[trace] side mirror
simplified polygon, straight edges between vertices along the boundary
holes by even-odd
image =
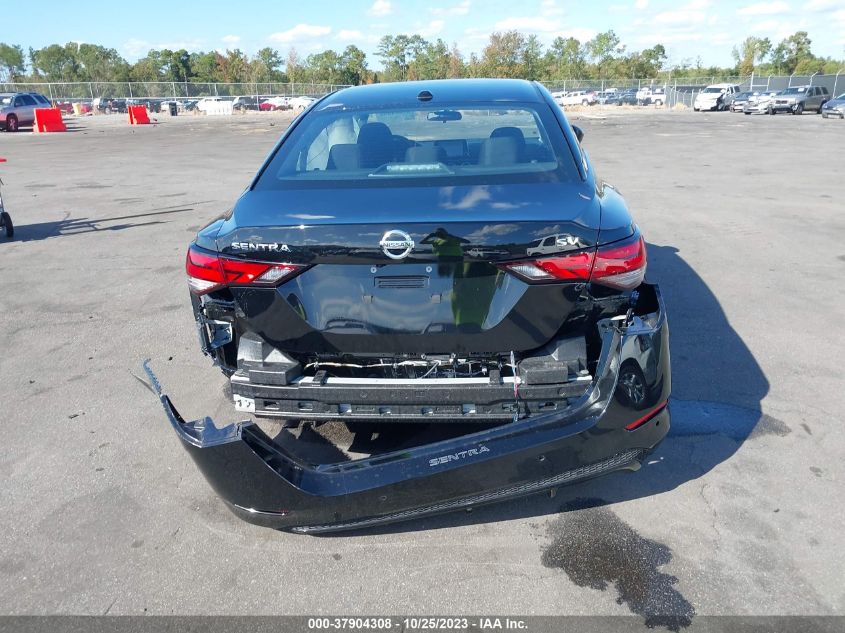
[[[584,136],[584,132],[583,131],[580,127],[576,126],[573,125],[572,127],[577,139],[579,143],[581,143]]]

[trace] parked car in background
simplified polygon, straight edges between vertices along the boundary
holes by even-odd
[[[239,96],[234,99],[233,104],[233,109],[239,111],[258,111],[260,108],[259,100],[253,96]]]
[[[577,91],[561,92],[553,94],[553,96],[558,105],[564,106],[579,105],[586,106],[596,104],[596,94],[594,91],[582,90]]]
[[[286,96],[277,96],[263,99],[259,106],[260,110],[281,110],[290,108],[290,98]]]
[[[825,102],[821,110],[822,117],[827,118],[833,116],[837,116],[841,119],[845,118],[845,93],[844,93],[836,97]]]
[[[596,104],[604,105],[615,100],[617,94],[616,91],[601,91],[596,93]]]
[[[215,96],[211,97],[204,97],[196,102],[196,109],[201,112],[206,112],[210,105],[214,103],[219,103],[225,100],[227,100],[222,97]]]
[[[0,126],[8,132],[16,132],[22,126],[31,126],[34,121],[34,109],[39,108],[49,108],[53,107],[48,99],[39,93],[0,93]]]
[[[127,99],[118,99],[107,97],[98,97],[93,100],[92,106],[94,111],[106,114],[119,113],[127,113]]]
[[[783,112],[789,112],[794,115],[800,115],[806,110],[813,110],[820,114],[823,104],[830,99],[830,94],[827,88],[822,86],[798,86],[788,88],[780,92],[774,100],[772,104],[772,114]]]
[[[778,90],[769,90],[756,95],[751,95],[748,99],[743,107],[743,113],[747,115],[756,114],[772,114],[772,100],[781,92]]]
[[[289,99],[289,107],[296,111],[301,111],[307,108],[316,101],[316,97],[306,96],[300,96]]]
[[[693,106],[694,111],[709,111],[714,110],[719,111],[728,109],[736,96],[740,91],[739,86],[727,83],[721,83],[708,86],[701,91],[696,97]]]
[[[731,112],[742,112],[750,97],[759,95],[761,91],[744,91],[735,95],[735,96],[729,107]]]
[[[637,93],[637,89],[628,89],[619,93],[618,93],[614,100],[617,106],[626,105],[638,105]]]
[[[666,95],[664,87],[658,87],[650,86],[639,89],[636,93],[637,102],[641,105],[650,105],[663,106],[666,102]]]

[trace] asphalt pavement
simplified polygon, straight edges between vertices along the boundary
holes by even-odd
[[[673,372],[673,429],[639,472],[614,474],[547,495],[353,534],[319,537],[276,532],[238,521],[215,496],[172,432],[157,401],[140,379],[142,359],[151,358],[165,388],[186,418],[211,415],[223,423],[237,417],[224,394],[224,378],[199,351],[184,276],[184,251],[196,230],[231,206],[291,118],[282,114],[162,119],[155,125],[131,128],[117,115],[73,120],[66,135],[0,134],[4,199],[17,227],[14,241],[0,240],[0,566],[0,613],[9,614],[602,614],[674,614],[681,627],[704,614],[842,614],[845,609],[845,485],[843,420],[845,337],[837,330],[845,320],[845,184],[840,174],[845,122],[812,115],[761,117],[722,113],[616,111],[612,109],[573,114],[598,173],[624,194],[648,241],[649,277],[660,284],[669,310]]]

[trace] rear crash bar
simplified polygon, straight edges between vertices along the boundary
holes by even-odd
[[[642,284],[640,294],[650,296],[654,312],[601,322],[602,349],[591,388],[564,410],[538,414],[456,438],[353,461],[329,464],[307,464],[281,447],[248,420],[218,429],[209,417],[186,423],[172,404],[146,360],[143,366],[174,430],[215,491],[239,517],[254,524],[306,533],[354,529],[479,505],[528,494],[616,470],[638,468],[641,458],[667,434],[671,417],[666,403],[671,389],[667,320],[658,287]],[[632,403],[619,376],[634,373],[643,384],[644,400]],[[628,431],[625,427],[646,417],[647,421]]]

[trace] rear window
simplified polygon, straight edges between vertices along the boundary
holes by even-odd
[[[556,119],[547,104],[426,104],[413,108],[376,108],[365,110],[327,109],[311,111],[284,142],[260,177],[255,189],[325,187],[330,185],[364,187],[440,184],[492,184],[548,181],[555,182],[580,180],[579,172]]]

